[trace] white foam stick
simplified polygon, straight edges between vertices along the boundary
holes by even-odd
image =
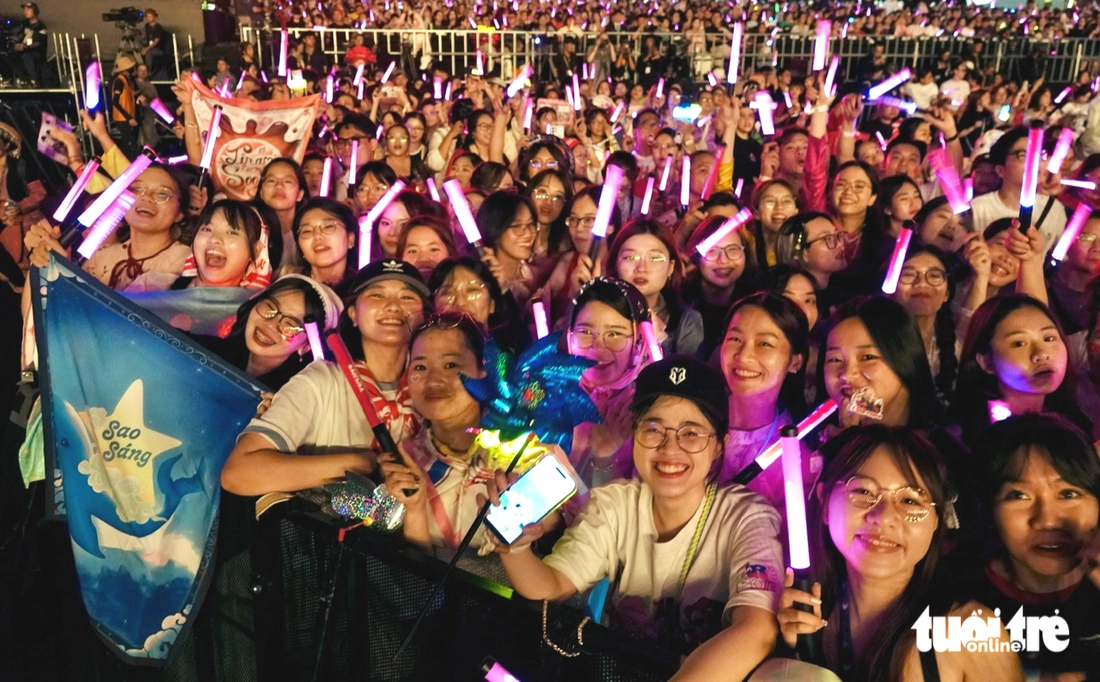
[[[761,125],[761,133],[766,136],[771,136],[775,134],[773,114],[773,101],[770,94],[765,90],[758,90],[755,96],[755,100],[757,104],[757,112]]]
[[[673,159],[671,155],[665,159],[666,161],[662,173],[661,180],[658,187],[659,191],[664,192],[667,190],[671,167]]]
[[[100,157],[94,157],[85,164],[85,165],[73,186],[69,190],[61,204],[57,208],[53,215],[54,220],[60,223],[64,223],[76,202],[84,191],[91,179],[99,169],[101,162]]]
[[[912,235],[912,229],[906,228],[901,228],[894,249],[885,279],[882,286],[882,291],[887,294],[892,294],[896,292],[906,254]]]
[[[359,240],[359,268],[363,267],[370,262],[371,242],[372,233],[374,225],[400,192],[405,189],[405,183],[401,180],[397,180],[387,191],[372,208],[359,222],[360,231]]]
[[[1070,248],[1080,233],[1093,211],[1092,207],[1084,202],[1080,202],[1067,224],[1064,231],[1052,252],[1051,257],[1055,260],[1060,262],[1064,259]]]
[[[820,20],[817,24],[813,56],[812,70],[816,72],[825,69],[827,60],[832,26],[832,22],[828,20]]]
[[[645,216],[649,215],[651,202],[656,178],[648,177],[646,187],[641,208],[641,215]]]
[[[85,227],[91,227],[95,222],[150,165],[155,161],[157,157],[154,151],[146,146],[141,154],[118,177],[108,188],[99,194],[96,199],[78,218],[78,222]]]
[[[396,66],[396,62],[392,60],[384,73],[381,83],[383,84],[387,83],[393,72]]]
[[[451,204],[452,210],[469,244],[480,252],[482,237],[460,183],[457,179],[452,178],[443,183],[443,189]]]
[[[222,116],[222,106],[214,104],[207,136],[205,141],[199,167],[206,171],[209,171],[215,146],[216,139],[220,133],[220,124]]]
[[[1052,174],[1057,174],[1060,170],[1074,142],[1074,132],[1072,128],[1067,126],[1063,128],[1060,134],[1054,150],[1050,156],[1047,171]]]
[[[357,170],[359,139],[353,139],[352,141],[348,164],[349,165],[347,174],[346,183],[349,189],[355,185],[357,174]]]
[[[84,259],[90,259],[119,225],[127,212],[136,203],[136,197],[127,190],[122,193],[115,202],[108,207],[90,227],[77,251]]]
[[[727,220],[712,234],[697,245],[696,249],[700,256],[705,256],[708,251],[719,243],[728,235],[741,227],[753,218],[750,208],[744,208]]]
[[[876,100],[890,91],[906,82],[911,78],[912,74],[910,69],[906,67],[894,75],[882,82],[870,88],[867,93],[867,99]]]
[[[542,300],[535,300],[532,305],[536,328],[537,338],[541,339],[545,337],[549,334],[549,328],[545,306]]]
[[[312,355],[315,361],[320,360],[324,360],[324,352],[318,323],[312,319],[308,319],[305,323],[307,337],[311,350]]]
[[[288,36],[287,29],[282,29],[280,33],[280,49],[277,72],[280,77],[286,77],[287,73]]]
[[[656,337],[651,321],[645,319],[639,325],[644,339],[650,352],[651,360],[658,361],[663,359],[663,351]]]
[[[730,60],[729,66],[727,70],[727,83],[732,85],[737,83],[743,38],[743,24],[740,22],[736,22],[733,27],[732,34]]]
[[[1084,180],[1064,179],[1059,182],[1065,186],[1088,190],[1095,190],[1097,186],[1095,182]]]
[[[682,159],[682,165],[680,195],[680,202],[681,206],[686,208],[689,204],[690,200],[691,162],[691,157],[685,153]]]
[[[332,166],[332,158],[325,158],[324,161],[322,176],[319,191],[320,196],[324,197],[328,197],[330,193]]]

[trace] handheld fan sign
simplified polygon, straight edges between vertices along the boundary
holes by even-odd
[[[482,255],[482,237],[460,183],[457,179],[453,178],[444,182],[443,189],[451,204],[453,212],[469,244],[474,247],[478,254]]]
[[[621,167],[614,165],[609,165],[606,170],[605,181],[602,187],[593,228],[593,240],[589,250],[589,256],[595,262],[601,242],[607,235],[608,226],[617,201],[620,188],[624,178],[624,173]]]

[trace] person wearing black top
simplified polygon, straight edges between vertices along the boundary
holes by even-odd
[[[660,78],[665,77],[666,65],[666,59],[660,52],[660,46],[659,37],[652,35],[645,35],[643,45],[643,54],[637,63],[637,82],[647,89],[656,86]]]
[[[157,79],[166,77],[163,61],[168,36],[163,26],[158,23],[159,15],[155,9],[150,8],[145,10],[145,41],[146,45],[141,51],[151,79]]]
[[[14,46],[20,57],[14,64],[17,81],[24,81],[27,86],[38,87],[42,78],[47,55],[47,27],[39,18],[39,9],[36,3],[31,2],[22,4],[24,19],[20,25],[22,36],[21,40]]]

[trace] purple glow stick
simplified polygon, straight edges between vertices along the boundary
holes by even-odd
[[[328,197],[330,193],[332,168],[332,158],[326,157],[324,161],[322,176],[319,191],[321,197]]]
[[[401,180],[397,180],[386,192],[372,208],[359,222],[359,238],[358,261],[359,269],[370,263],[371,241],[373,226],[399,193],[405,189],[405,183]]]
[[[582,74],[584,80],[589,80],[589,66],[587,62],[582,65]]]
[[[100,62],[91,62],[86,69],[85,80],[85,107],[89,112],[93,112],[100,105],[102,76]]]
[[[428,177],[426,180],[427,187],[430,195],[433,201],[439,202],[441,200],[439,192],[435,182],[432,177]]]
[[[260,72],[262,79],[265,84],[269,84],[269,80],[266,74],[266,71],[262,70]]]
[[[991,400],[987,402],[990,421],[995,423],[1006,419],[1012,416],[1011,407],[1007,401],[999,400]]]
[[[896,292],[897,287],[906,254],[912,235],[912,229],[908,228],[901,228],[894,249],[886,276],[882,286],[882,291],[887,294],[892,294]]]
[[[220,124],[222,116],[222,109],[221,105],[214,105],[207,137],[205,141],[203,150],[199,166],[205,171],[209,170],[215,146],[215,141],[220,133]]]
[[[114,231],[124,218],[126,213],[136,203],[136,198],[130,191],[123,191],[117,199],[95,221],[90,227],[77,251],[83,258],[89,259]]]
[[[452,88],[452,81],[448,80],[446,87],[444,96],[444,100],[449,101],[451,100]]]
[[[788,109],[793,109],[794,107],[792,99],[789,91],[785,91],[783,92],[785,104]]]
[[[566,98],[570,106],[574,106],[574,98],[572,86],[566,84],[564,88],[565,92]]]
[[[443,189],[451,204],[453,212],[469,244],[473,246],[480,254],[482,237],[461,186],[458,180],[453,178],[443,183]]]
[[[542,300],[535,300],[532,305],[536,329],[537,337],[539,339],[546,337],[549,333],[549,328],[545,306]]]
[[[670,170],[673,159],[671,155],[665,159],[666,161],[662,173],[661,180],[658,187],[659,191],[664,192],[667,190],[668,183],[670,174]]]
[[[177,165],[188,162],[189,158],[187,155],[180,155],[167,158],[165,161],[168,165]]]
[[[351,149],[348,161],[349,165],[346,184],[350,189],[356,183],[357,163],[359,141],[358,139],[352,139]]]
[[[826,67],[832,24],[830,20],[820,20],[817,24],[814,48],[812,69],[814,72],[824,70]]]
[[[573,102],[575,111],[581,111],[583,104],[583,99],[580,88],[579,81],[579,75],[575,72],[572,77],[573,81]]]
[[[712,248],[723,240],[727,236],[741,227],[752,219],[752,214],[750,209],[744,208],[723,223],[720,228],[696,246],[696,250],[700,256],[705,256]]]
[[[625,102],[620,102],[613,111],[610,121],[612,123],[616,123],[618,119],[622,114],[625,109]]]
[[[396,61],[391,61],[385,72],[381,81],[382,85],[386,83],[392,74],[394,70],[396,65]]]
[[[326,84],[325,101],[329,103],[333,103],[334,93],[334,85],[333,78],[330,74],[326,80]]]
[[[766,136],[771,136],[775,134],[773,114],[773,101],[769,93],[765,90],[758,90],[755,96],[755,100],[757,104],[757,112],[761,125],[761,133]]]
[[[158,98],[155,98],[150,102],[150,106],[154,111],[164,122],[170,126],[175,122],[175,118],[165,104]]]
[[[879,142],[880,146],[883,151],[886,151],[888,145],[886,141],[880,132],[876,130],[875,134]]]
[[[830,97],[834,97],[836,93],[835,77],[839,66],[840,60],[839,56],[833,56],[826,76],[825,85],[824,83],[825,94]]]
[[[690,200],[691,164],[690,156],[685,154],[682,159],[682,166],[680,194],[680,205],[686,208],[689,204]]]
[[[744,178],[739,178],[735,188],[735,195],[739,201],[741,199],[742,191],[744,183]]]
[[[929,165],[933,170],[946,197],[955,215],[961,214],[969,208],[963,187],[958,175],[957,170],[949,158],[946,149],[941,147],[928,153]]]
[[[656,337],[651,320],[644,320],[639,325],[643,337],[649,350],[652,361],[658,361],[663,359],[663,351]]]
[[[157,156],[151,148],[145,147],[140,155],[118,177],[108,188],[98,195],[96,199],[78,218],[78,222],[85,227],[91,227],[95,222],[122,194],[134,181],[143,172],[156,160]]]
[[[1054,150],[1051,154],[1047,168],[1047,171],[1052,174],[1056,174],[1060,172],[1062,166],[1074,141],[1074,132],[1072,128],[1068,127],[1064,127],[1060,134]]]
[[[810,562],[805,504],[805,492],[803,483],[801,450],[797,427],[789,426],[781,430],[781,460],[783,476],[791,567],[796,570],[804,570],[809,568]]]
[[[1070,179],[1064,179],[1059,182],[1065,186],[1089,190],[1094,190],[1098,187],[1095,182]]]
[[[1060,262],[1064,259],[1070,247],[1076,239],[1092,213],[1093,208],[1084,202],[1080,202],[1068,222],[1064,231],[1052,252],[1051,257],[1055,260]]]
[[[314,360],[324,360],[324,353],[318,324],[314,319],[310,319],[305,322],[307,336],[312,355]]]
[[[665,78],[659,78],[657,85],[656,96],[658,98],[663,97],[663,93],[665,82]]]
[[[888,96],[883,96],[874,101],[879,105],[891,106],[911,114],[915,113],[917,109],[916,103],[899,98]]]
[[[967,177],[962,180],[965,192],[965,196],[968,203],[973,201],[974,193],[973,178]]]
[[[589,252],[591,259],[595,262],[601,240],[606,237],[610,220],[618,199],[619,190],[624,180],[624,173],[621,167],[610,164],[606,169],[605,179],[601,191],[593,228],[593,240]]]
[[[87,162],[74,184],[66,195],[63,201],[56,210],[53,215],[54,220],[60,223],[64,223],[76,202],[87,186],[91,179],[98,170],[101,164],[101,159],[98,157],[94,157]]]
[[[476,65],[478,75],[485,75],[483,56],[482,52],[479,47],[476,51]]]
[[[1061,104],[1065,99],[1073,90],[1072,86],[1066,88],[1055,98],[1054,103],[1057,104]]]
[[[731,85],[736,84],[738,76],[740,58],[743,39],[743,25],[740,21],[734,24],[732,34],[730,60],[729,66],[727,70],[727,83]]]
[[[244,84],[245,80],[247,76],[247,72],[242,72],[235,89],[235,93],[240,91]]]
[[[528,63],[523,66],[519,73],[507,88],[506,92],[507,98],[512,98],[523,88],[525,83],[529,79],[533,72],[532,66]]]
[[[278,63],[278,68],[277,72],[280,77],[285,77],[287,73],[288,36],[287,30],[282,28],[280,39],[280,51]]]
[[[909,80],[912,75],[910,69],[906,67],[894,75],[882,82],[870,88],[867,92],[867,99],[876,100],[887,93]]]
[[[652,198],[655,181],[654,177],[648,177],[646,187],[641,208],[641,215],[648,215],[650,211],[650,206]]]

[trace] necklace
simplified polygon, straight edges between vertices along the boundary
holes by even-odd
[[[717,484],[713,483],[708,485],[702,513],[693,533],[692,539],[679,576],[675,602],[680,602],[689,572],[696,558],[704,528],[716,496]]]

